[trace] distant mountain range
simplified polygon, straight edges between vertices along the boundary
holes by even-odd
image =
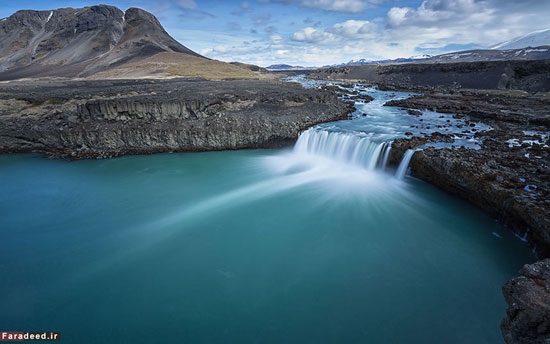
[[[407,58],[390,59],[380,60],[368,60],[364,59],[352,60],[346,63],[327,65],[320,67],[308,67],[294,66],[283,64],[269,66],[267,69],[276,70],[300,70],[322,68],[330,68],[361,65],[380,64],[426,63],[442,63],[465,62],[488,61],[515,60],[535,60],[550,59],[550,29],[536,31],[495,45],[489,49],[469,50],[443,54],[434,56],[426,55],[415,56]]]
[[[98,74],[103,77],[118,76],[138,77],[153,73],[160,75],[170,70],[177,74],[181,73],[202,76],[198,68],[202,68],[210,73],[217,69],[233,77],[240,75],[251,75],[252,71],[233,65],[208,59],[187,48],[172,38],[152,14],[137,8],[130,8],[125,12],[113,6],[100,5],[76,9],[66,8],[48,11],[21,10],[6,18],[0,19],[0,81],[28,77],[58,76],[63,77],[86,77]]]
[[[365,60],[367,59],[352,60],[346,63],[341,64],[327,65],[323,66],[322,68],[334,67],[338,67],[358,65],[379,64],[403,63],[411,63],[415,62],[419,60],[425,60],[431,57],[430,55],[418,55],[420,56],[415,56],[407,58],[390,59],[382,60]]]
[[[294,66],[286,64],[275,64],[267,67],[265,68],[272,71],[283,70],[304,70],[315,69],[318,67],[312,67]]]
[[[274,70],[301,70],[323,68],[333,68],[351,66],[381,64],[379,65],[396,64],[408,64],[421,63],[425,64],[436,63],[478,62],[483,61],[523,60],[539,60],[550,59],[550,45],[533,47],[518,49],[498,50],[494,49],[478,50],[471,50],[449,53],[433,56],[424,55],[415,57],[383,60],[367,60],[363,59],[357,60],[353,60],[347,63],[328,65],[320,67],[305,67],[286,65],[275,65],[267,67],[267,69]]]

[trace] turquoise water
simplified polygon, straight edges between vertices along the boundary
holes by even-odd
[[[60,331],[63,342],[70,343],[502,343],[498,325],[506,309],[499,287],[525,263],[535,260],[527,246],[477,209],[416,179],[397,180],[390,171],[368,170],[323,157],[306,157],[288,149],[131,156],[107,160],[69,162],[45,159],[35,155],[0,156],[0,325],[2,330],[22,331],[31,330]]]
[[[301,134],[294,148],[279,150],[257,150],[122,157],[114,159],[67,162],[26,155],[0,156],[0,331],[60,331],[63,342],[72,343],[428,343],[503,343],[498,326],[506,308],[500,288],[524,264],[535,260],[528,247],[507,230],[470,205],[414,178],[406,177],[407,160],[402,161],[398,173],[386,164],[392,141],[410,131],[418,134],[439,131],[455,135],[455,144],[475,149],[478,143],[467,129],[490,130],[479,122],[471,126],[451,115],[426,112],[421,117],[411,116],[401,109],[382,106],[388,100],[409,96],[404,93],[378,91],[364,84],[353,88],[376,98],[372,103],[358,103],[352,120],[322,124]],[[307,87],[319,87],[321,83],[293,77]]]

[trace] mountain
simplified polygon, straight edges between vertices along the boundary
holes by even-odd
[[[535,31],[523,36],[517,37],[509,41],[503,42],[496,45],[491,48],[503,50],[510,49],[518,49],[530,47],[550,46],[550,29],[541,30]]]
[[[415,56],[407,58],[390,59],[382,60],[368,60],[364,59],[352,60],[346,63],[330,65],[323,66],[322,68],[336,67],[353,66],[357,65],[380,64],[404,63],[417,62],[421,60],[425,60],[431,56],[429,55],[418,55],[420,56]]]
[[[532,48],[505,50],[471,50],[448,53],[431,57],[420,62],[424,63],[444,63],[467,62],[494,61],[530,60],[539,60],[550,59],[550,46],[541,46]]]
[[[0,19],[0,80],[6,80],[27,77],[57,76],[66,77],[85,77],[101,72],[104,77],[109,77],[108,70],[119,76],[136,74],[163,73],[171,66],[188,63],[199,64],[215,64],[218,69],[222,66],[231,71],[241,72],[249,76],[252,72],[233,65],[207,59],[187,48],[172,38],[152,14],[137,8],[131,8],[124,12],[114,6],[100,5],[76,9],[66,8],[48,11],[21,10],[7,18]],[[163,53],[165,62],[156,63],[151,57]],[[147,70],[140,70],[140,64],[144,60]],[[173,55],[167,59],[166,54]]]
[[[275,64],[266,67],[267,70],[274,70],[272,71],[279,70],[305,70],[314,69],[317,67],[312,67],[294,66],[286,64]]]
[[[350,61],[347,63],[324,66],[320,68],[332,68],[353,66],[377,64],[383,65],[396,64],[403,64],[420,63],[424,64],[437,63],[477,62],[486,61],[501,61],[524,60],[541,60],[550,59],[550,45],[519,49],[501,50],[492,49],[460,51],[433,56],[423,55],[406,58],[391,59],[385,60],[367,60],[363,59]]]

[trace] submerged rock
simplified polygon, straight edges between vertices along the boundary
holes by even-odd
[[[501,331],[507,344],[546,344],[550,343],[550,259],[546,259],[530,265],[526,265],[520,270],[521,276],[510,280],[502,287],[504,296],[508,304],[507,315],[502,321],[501,326]]]

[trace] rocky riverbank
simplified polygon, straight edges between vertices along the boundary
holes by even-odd
[[[440,143],[452,144],[458,137],[437,132],[427,136],[398,139],[393,143],[390,161],[397,165],[407,149],[421,149],[414,153],[409,166],[413,175],[467,200],[483,209],[491,216],[505,224],[521,238],[531,244],[540,258],[550,257],[550,97],[546,94],[534,94],[518,91],[461,90],[450,93],[428,93],[410,98],[386,103],[386,105],[407,108],[410,115],[420,116],[427,110],[471,116],[470,125],[477,120],[490,126],[492,130],[475,132],[474,137],[480,149],[452,148],[435,149]],[[549,305],[550,301],[550,260],[546,259],[531,265],[527,265],[520,271],[523,276],[510,280],[502,289],[509,307],[500,327],[507,344],[540,343],[550,343]]]
[[[392,90],[402,89],[407,90],[429,90],[434,88],[455,89],[467,88],[478,89],[516,89],[534,92],[550,92],[550,60],[539,60],[537,61],[489,61],[450,63],[421,63],[415,64],[363,65],[318,69],[309,74],[309,78],[324,80],[360,81],[364,83],[374,83],[385,89]]]
[[[293,142],[302,130],[319,123],[346,118],[353,108],[328,91],[303,89],[299,86],[267,81],[228,81],[222,82],[179,80],[147,80],[117,81],[99,80],[95,81],[25,81],[0,84],[0,153],[42,151],[51,156],[75,159],[173,151],[195,151],[269,147],[277,147]]]
[[[412,174],[445,190],[466,199],[485,210],[488,214],[506,224],[521,237],[529,241],[541,257],[550,257],[550,182],[550,150],[549,146],[550,126],[550,99],[545,95],[531,95],[520,92],[498,91],[463,91],[452,94],[426,94],[402,100],[388,102],[387,105],[405,107],[421,113],[425,110],[470,115],[490,126],[493,130],[476,132],[474,136],[479,143],[481,149],[443,149],[427,148],[415,153],[410,164]],[[416,148],[428,142],[453,142],[454,136],[437,133],[426,138],[398,139],[393,146],[392,162],[397,163],[406,149]]]

